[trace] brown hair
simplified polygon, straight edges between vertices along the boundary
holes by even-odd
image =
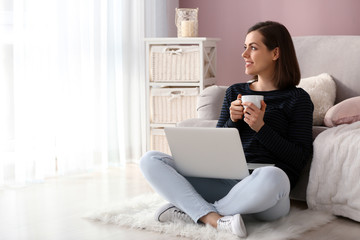
[[[280,90],[295,86],[299,84],[301,75],[292,39],[288,31],[285,26],[277,22],[269,21],[264,22],[260,22],[249,28],[248,33],[253,31],[257,31],[261,33],[263,37],[263,42],[269,50],[274,50],[277,46],[279,49],[279,57],[276,62],[274,80],[275,78],[275,84]],[[258,75],[254,77],[257,79]]]

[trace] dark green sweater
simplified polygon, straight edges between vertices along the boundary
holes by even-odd
[[[256,163],[271,163],[285,171],[289,178],[293,188],[296,183],[301,171],[312,154],[312,138],[313,104],[308,93],[300,88],[293,87],[286,90],[279,90],[262,92],[250,90],[250,83],[239,83],[229,87],[226,92],[219,120],[216,127],[233,127],[238,129],[239,131],[247,162]],[[254,132],[242,119],[237,122],[233,122],[230,118],[229,108],[232,101],[236,100],[238,94],[247,95],[263,95],[267,106],[264,117],[265,124],[258,133]]]

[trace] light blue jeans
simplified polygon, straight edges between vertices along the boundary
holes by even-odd
[[[175,166],[173,158],[167,154],[155,151],[149,151],[141,158],[140,165],[141,170],[144,176],[156,192],[168,201],[187,213],[196,223],[203,216],[211,212],[216,212],[223,216],[239,214],[250,214],[259,220],[268,221],[275,220],[288,214],[290,207],[290,201],[289,197],[290,187],[290,183],[288,178],[284,171],[276,167],[265,167],[254,170],[252,174],[240,181],[236,180],[185,177],[178,173]]]

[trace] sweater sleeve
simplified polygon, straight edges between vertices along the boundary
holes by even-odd
[[[229,109],[231,105],[231,102],[235,100],[237,96],[237,93],[234,93],[233,88],[231,87],[229,87],[226,91],[222,107],[219,119],[216,127],[219,128],[225,127],[226,128],[232,128],[230,127],[238,128],[241,124],[242,120],[241,120],[237,122],[233,122],[230,117],[230,113]]]
[[[312,153],[312,131],[313,109],[313,103],[312,103],[309,95],[305,92],[297,96],[291,109],[288,130],[288,134],[286,138],[281,136],[268,125],[266,123],[255,136],[263,146],[276,156],[281,165],[285,165],[299,172],[305,165]]]

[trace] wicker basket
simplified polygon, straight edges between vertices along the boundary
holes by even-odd
[[[150,110],[152,123],[175,123],[191,118],[197,118],[197,98],[199,94],[199,88],[152,88],[150,93],[151,97]]]
[[[200,69],[199,46],[151,46],[150,61],[150,81],[155,82],[200,82]]]
[[[155,150],[158,151],[163,152],[170,155],[171,153],[167,140],[165,133],[163,129],[151,129],[151,135],[150,144],[151,150]]]

